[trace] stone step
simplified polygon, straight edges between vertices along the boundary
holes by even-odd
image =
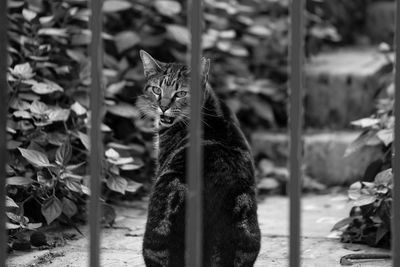
[[[305,66],[305,97],[304,101],[305,117],[305,123],[306,127],[320,128],[343,129],[348,128],[351,121],[367,116],[371,115],[374,109],[374,101],[379,89],[388,83],[388,79],[383,79],[390,74],[390,70],[392,65],[388,57],[381,53],[375,48],[366,47],[362,48],[358,47],[349,47],[339,50],[322,53],[310,59]]]
[[[303,162],[305,169],[305,174],[326,185],[348,185],[363,178],[366,167],[373,161],[384,157],[380,146],[367,146],[344,158],[345,151],[349,144],[356,139],[360,132],[352,131],[337,131],[335,132],[328,132],[306,133],[303,138],[304,146],[304,157]],[[276,133],[256,132],[251,135],[251,141],[254,157],[259,160],[263,158],[271,160],[277,165],[283,166],[287,165],[289,156],[289,137],[287,133]]]

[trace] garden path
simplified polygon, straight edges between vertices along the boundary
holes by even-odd
[[[370,252],[379,252],[383,250],[369,248],[365,246],[354,245],[348,246],[339,242],[335,235],[329,231],[335,223],[346,216],[351,206],[347,202],[346,195],[335,194],[333,195],[307,195],[303,197],[302,208],[303,212],[302,225],[303,232],[302,237],[302,267],[329,267],[340,266],[338,262],[341,256],[351,253]],[[103,228],[101,249],[102,267],[143,267],[144,265],[141,254],[141,246],[145,221],[147,203],[143,202],[137,202],[125,203],[117,208],[117,217],[113,228]],[[282,267],[287,266],[288,246],[288,198],[279,196],[269,196],[259,202],[259,219],[262,232],[262,250],[254,267]],[[9,257],[8,267],[43,267],[47,266],[62,267],[79,267],[87,266],[88,247],[87,238],[80,238],[76,240],[69,240],[65,246],[43,251],[37,250],[28,253],[16,252]],[[381,261],[364,263],[353,266],[372,267],[385,267],[391,266],[390,261]],[[88,226],[83,228],[83,233],[88,233]],[[73,229],[66,232],[73,233]]]

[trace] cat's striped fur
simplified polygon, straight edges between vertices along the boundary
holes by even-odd
[[[260,249],[260,232],[257,219],[257,207],[255,193],[254,168],[249,146],[238,125],[236,118],[224,104],[216,96],[207,84],[209,61],[202,59],[204,100],[202,109],[204,133],[203,138],[204,165],[203,173],[204,185],[203,196],[204,202],[203,240],[203,265],[209,267],[228,267],[253,266]],[[188,141],[189,91],[189,70],[187,66],[173,63],[163,63],[155,60],[145,52],[141,50],[141,56],[148,81],[143,96],[138,102],[140,109],[146,114],[155,118],[158,129],[158,167],[150,200],[146,228],[143,243],[143,255],[147,267],[184,267],[185,232],[186,156],[188,149]]]

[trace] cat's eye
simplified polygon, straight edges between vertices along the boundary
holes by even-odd
[[[179,91],[175,93],[175,96],[179,98],[185,97],[187,94],[187,92],[185,91]]]
[[[161,93],[161,88],[157,87],[154,87],[153,85],[152,89],[153,93],[157,95],[160,95]]]

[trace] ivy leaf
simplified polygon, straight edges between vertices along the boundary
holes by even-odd
[[[27,119],[31,119],[32,117],[30,113],[24,110],[18,110],[13,112],[13,116],[17,118]]]
[[[72,192],[82,193],[82,186],[80,180],[72,178],[66,178],[64,181],[66,186],[69,190],[74,191]]]
[[[190,44],[190,36],[189,32],[187,28],[180,25],[174,24],[170,24],[166,26],[166,27],[168,35],[171,39],[176,41],[181,44],[186,45]]]
[[[67,121],[69,117],[70,113],[70,110],[68,109],[54,108],[56,109],[51,109],[48,113],[48,119],[53,122],[56,121]]]
[[[132,5],[130,2],[121,0],[107,0],[109,1],[105,1],[103,5],[103,11],[104,13],[108,13],[117,12],[129,9],[133,6]]]
[[[14,76],[24,80],[31,79],[35,74],[34,75],[33,70],[31,67],[29,63],[22,63],[24,64],[19,64],[15,66],[14,67],[11,71],[11,74],[14,75]]]
[[[354,121],[351,122],[352,125],[357,126],[363,128],[371,127],[377,125],[380,121],[379,119],[369,118],[365,118],[361,119]]]
[[[132,118],[134,119],[139,117],[140,115],[138,109],[127,103],[121,102],[116,105],[111,106],[107,106],[107,111],[115,115],[126,118]]]
[[[367,145],[375,145],[380,144],[381,141],[377,138],[375,130],[366,130],[351,143],[346,149],[344,154],[344,158],[350,155]]]
[[[332,231],[339,230],[344,227],[348,225],[355,219],[361,216],[350,216],[352,217],[348,217],[341,220],[335,224],[331,230]]]
[[[363,206],[371,204],[375,202],[376,201],[376,197],[373,195],[369,195],[361,194],[359,198],[352,203],[356,206]]]
[[[34,230],[38,228],[42,227],[42,223],[28,223],[26,227],[26,228],[30,230]]]
[[[55,196],[52,196],[44,201],[41,207],[41,210],[42,214],[45,218],[48,225],[61,215],[63,209],[62,208],[62,204],[60,200]]]
[[[141,40],[139,35],[132,31],[124,31],[119,33],[114,37],[116,46],[118,51],[120,54],[129,49],[134,47],[135,45],[139,44]]]
[[[80,140],[84,146],[89,152],[90,150],[90,141],[88,135],[85,134],[81,132],[78,132],[78,136]]]
[[[51,165],[48,158],[44,153],[34,150],[19,148],[18,148],[24,158],[26,159],[32,164],[38,167],[46,167],[53,166],[52,163]]]
[[[138,189],[142,187],[142,184],[140,183],[134,182],[136,181],[129,180],[128,183],[126,190],[128,192],[134,193],[138,191]]]
[[[8,222],[6,222],[6,229],[9,230],[13,230],[18,229],[22,226],[21,225]]]
[[[62,211],[66,216],[70,218],[71,217],[76,214],[77,210],[78,210],[76,204],[68,198],[64,197],[62,201]]]
[[[391,184],[392,184],[393,178],[392,168],[387,169],[377,174],[374,180],[375,184],[378,185],[383,185],[387,186]]]
[[[159,0],[154,3],[154,6],[159,13],[165,16],[172,17],[173,17],[179,13],[181,12],[182,8],[180,3],[176,1],[166,0]]]
[[[68,140],[64,143],[57,149],[55,159],[56,157],[56,163],[62,166],[65,166],[70,161],[72,154],[72,148],[70,144],[69,140]]]
[[[9,185],[24,186],[32,184],[35,181],[29,178],[19,176],[15,176],[13,177],[6,178],[6,184]]]
[[[9,208],[19,208],[19,207],[15,202],[13,199],[8,196],[6,196],[6,207]]]
[[[31,112],[40,115],[42,115],[47,113],[49,109],[47,105],[40,101],[36,100],[31,103],[30,108]]]
[[[50,81],[42,82],[37,82],[32,80],[28,83],[32,85],[31,90],[36,93],[41,95],[55,93],[53,92],[59,91],[63,92],[63,88],[58,85],[55,83]]]
[[[118,192],[122,194],[125,194],[126,188],[127,190],[128,183],[126,179],[119,176],[112,176],[107,179],[107,183],[106,183],[108,187],[109,188],[113,191]]]
[[[377,132],[376,135],[383,143],[386,146],[390,145],[393,142],[394,138],[394,130],[392,129],[382,129]]]

